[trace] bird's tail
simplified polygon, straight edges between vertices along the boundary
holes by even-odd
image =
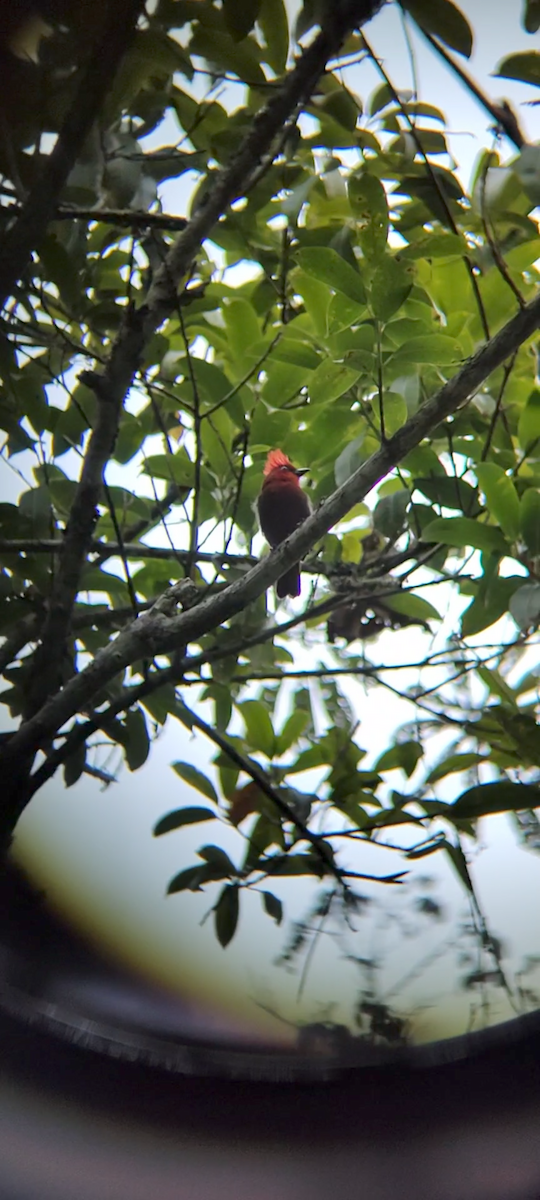
[[[295,597],[300,596],[300,583],[299,564],[295,564],[278,580],[276,589],[278,598],[283,598],[288,596]]]

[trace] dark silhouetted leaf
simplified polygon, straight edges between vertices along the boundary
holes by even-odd
[[[261,892],[264,910],[275,921],[277,925],[281,924],[283,916],[283,904],[272,892],[266,891]]]
[[[506,811],[518,811],[524,809],[537,808],[540,804],[540,788],[536,785],[525,785],[504,780],[500,782],[488,783],[471,788],[462,794],[450,807],[449,811],[453,817],[466,818],[476,818]]]
[[[213,801],[217,804],[218,800],[217,794],[211,781],[197,768],[191,764],[179,761],[172,764],[173,769],[178,776],[209,799]]]
[[[473,38],[472,32],[467,20],[459,8],[448,0],[403,0],[403,5],[421,28],[434,35],[452,49],[468,58],[472,52]]]
[[[232,884],[224,886],[214,911],[216,936],[221,946],[225,948],[233,938],[236,931],[239,914],[239,888],[237,884]]]
[[[130,710],[126,715],[124,724],[125,728],[125,737],[123,743],[126,760],[130,770],[134,771],[141,767],[147,760],[150,748],[150,744],[145,716],[141,708]]]
[[[206,845],[197,852],[200,857],[208,863],[211,867],[220,871],[225,875],[230,876],[238,873],[236,868],[229,857],[223,849],[214,845]]]
[[[206,808],[200,807],[188,807],[172,811],[158,821],[154,828],[153,832],[156,837],[184,826],[204,822],[211,820],[216,819],[217,814]]]

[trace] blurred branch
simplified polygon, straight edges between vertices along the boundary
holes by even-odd
[[[56,221],[77,220],[85,220],[91,222],[101,222],[133,230],[145,228],[156,228],[178,232],[183,230],[188,223],[186,218],[160,212],[152,212],[129,209],[121,209],[94,207],[85,208],[61,204],[56,206],[50,216],[50,220]],[[0,219],[13,215],[20,216],[23,212],[23,205],[17,204],[13,204],[0,207]]]

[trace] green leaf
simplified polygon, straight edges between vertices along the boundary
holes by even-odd
[[[530,553],[534,556],[540,555],[540,491],[530,488],[522,495],[519,511],[519,523],[521,535]]]
[[[489,762],[489,757],[475,752],[457,752],[447,756],[436,765],[429,773],[426,778],[426,784],[431,784],[437,782],[451,774],[469,770],[471,767],[484,762]]]
[[[436,542],[456,547],[470,547],[485,551],[494,551],[503,554],[510,553],[510,549],[499,530],[465,517],[455,518],[438,518],[430,523],[423,532],[423,540],[430,542]]]
[[[520,588],[522,577],[516,576],[501,577],[490,574],[489,578],[484,578],[472,603],[463,613],[461,621],[461,632],[464,637],[475,635],[492,625],[504,615],[512,605],[512,598],[515,591]]]
[[[143,701],[144,707],[158,724],[164,725],[169,714],[174,711],[175,699],[175,694],[173,684],[165,684],[154,692],[145,697]]]
[[[365,439],[363,434],[347,445],[345,447],[339,455],[334,464],[334,475],[336,486],[339,487],[358,469],[365,460],[365,455],[361,451]]]
[[[371,279],[370,294],[370,307],[375,317],[382,321],[387,321],[400,309],[410,292],[413,285],[412,274],[394,258],[388,254],[378,260]]]
[[[467,250],[467,244],[459,233],[437,233],[427,234],[400,249],[400,258],[406,260],[421,258],[429,259],[434,258],[457,257],[461,258]]]
[[[375,770],[384,772],[394,769],[402,769],[409,779],[412,775],[418,762],[423,757],[423,749],[420,743],[412,740],[402,743],[398,743],[391,747],[380,756],[375,764]]]
[[[433,619],[441,620],[440,614],[434,606],[422,597],[416,595],[410,592],[400,592],[385,597],[385,604],[390,610],[418,620],[424,622]]]
[[[221,877],[226,876],[236,876],[238,873],[237,869],[227,854],[222,848],[212,844],[201,847],[196,853],[215,870],[221,872]]]
[[[66,788],[73,786],[80,778],[84,770],[86,763],[86,743],[82,742],[70,756],[65,761],[63,767],[64,784]]]
[[[449,858],[456,873],[467,890],[472,895],[474,895],[474,888],[470,876],[466,859],[460,844],[455,845],[446,840],[440,844]]]
[[[464,480],[453,476],[438,475],[434,478],[415,478],[414,485],[419,490],[431,501],[447,508],[460,510],[468,516],[475,516],[480,510],[477,490]]]
[[[422,29],[438,38],[447,46],[468,58],[472,55],[473,35],[468,22],[460,9],[449,0],[403,0],[403,6]]]
[[[186,807],[172,811],[158,821],[155,826],[152,834],[157,837],[186,825],[194,824],[216,819],[217,814],[206,808],[202,807]]]
[[[374,116],[395,99],[392,88],[386,82],[380,84],[371,95],[367,108],[368,116]]]
[[[540,27],[540,0],[525,0],[525,6],[522,21],[525,30],[529,33],[535,33]]]
[[[394,540],[398,537],[404,527],[407,507],[410,501],[410,494],[406,489],[402,489],[381,498],[377,503],[374,510],[373,520],[375,529],[389,539]]]
[[[204,774],[191,764],[182,761],[178,761],[171,764],[177,775],[192,787],[200,792],[213,802],[218,803],[218,798],[214,787],[212,783]]]
[[[520,517],[520,505],[518,495],[513,481],[500,466],[492,463],[480,463],[474,468],[480,486],[485,495],[486,503],[490,513],[499,524],[504,534],[513,542],[519,536]]]
[[[327,333],[327,316],[331,297],[327,286],[307,271],[295,267],[290,274],[291,284],[302,298],[316,334],[324,338]]]
[[[355,131],[359,113],[359,104],[346,87],[337,79],[335,74],[328,72],[319,78],[316,95],[312,99],[310,109],[317,117],[322,116],[322,133],[326,127],[323,115],[331,117],[331,121],[351,133]],[[328,170],[332,169],[333,164],[329,164]],[[328,133],[332,127],[327,125]],[[330,139],[327,144],[330,148]]]
[[[211,28],[201,26],[196,27],[190,42],[190,53],[200,55],[213,65],[237,76],[248,84],[256,86],[267,82],[259,62],[261,50],[251,37],[246,37],[240,42],[234,40],[224,28]],[[238,0],[239,7],[243,0]]]
[[[535,206],[540,202],[540,147],[536,145],[523,145],[517,158],[513,164],[514,175],[518,177],[525,192]],[[519,267],[519,261],[515,261],[516,256],[515,252],[510,252],[507,260],[509,266]],[[524,247],[526,254],[529,247]]]
[[[310,722],[310,714],[301,710],[295,710],[288,718],[277,738],[276,749],[276,753],[278,757],[282,755],[294,745],[299,739]]]
[[[519,628],[524,631],[537,627],[540,622],[540,583],[527,584],[515,591],[510,601],[509,608],[510,613]]]
[[[269,916],[273,918],[277,925],[281,924],[283,916],[283,903],[274,894],[268,891],[264,891],[261,893],[264,910]]]
[[[52,517],[51,499],[49,489],[45,486],[40,486],[24,492],[20,495],[18,506],[21,514],[27,519],[31,526],[30,532],[32,537],[49,536]]]
[[[215,928],[217,938],[221,946],[225,948],[233,938],[237,928],[239,913],[239,888],[237,884],[228,884],[222,890],[214,910]]]
[[[540,83],[540,51],[523,51],[512,54],[501,60],[495,72],[495,76],[521,81],[538,87]]]
[[[289,46],[289,32],[287,11],[283,0],[262,0],[258,18],[258,22],[262,30],[267,51],[265,57],[272,69],[279,75],[284,71],[287,61]]]
[[[363,539],[366,535],[365,530],[355,530],[344,534],[341,538],[341,556],[340,561],[344,563],[358,563],[362,557],[363,553]]]
[[[525,785],[504,780],[504,781],[484,784],[468,789],[450,806],[449,813],[452,817],[467,818],[475,819],[484,816],[507,811],[520,811],[526,809],[532,809],[540,805],[540,788],[536,785]]]
[[[228,342],[237,366],[243,374],[245,370],[253,366],[251,347],[261,339],[261,332],[257,315],[253,306],[249,301],[243,298],[236,298],[228,301],[223,310],[228,336]]]
[[[258,17],[261,4],[261,0],[223,0],[222,6],[224,14],[226,26],[234,41],[242,41],[253,28]]]
[[[296,255],[297,260],[303,271],[330,287],[335,291],[340,292],[361,306],[365,306],[366,298],[365,289],[359,273],[334,250],[329,248],[316,247],[299,250]]]
[[[168,895],[176,894],[184,890],[197,891],[202,890],[203,883],[218,881],[224,878],[223,873],[206,864],[201,864],[190,867],[183,870],[173,877],[168,886],[167,891]]]
[[[175,454],[157,454],[146,457],[142,470],[151,477],[165,480],[170,483],[176,483],[182,487],[191,489],[194,482],[194,465],[190,460],[185,449],[181,446]]]
[[[350,202],[357,224],[357,236],[364,255],[369,259],[377,259],[385,253],[388,234],[388,204],[385,190],[380,180],[373,176],[363,172],[351,175],[348,181],[348,193]]]
[[[392,362],[410,362],[416,364],[431,364],[439,366],[449,365],[458,362],[461,356],[458,344],[453,338],[441,333],[431,333],[424,336],[412,337],[392,355]]]
[[[512,689],[496,669],[490,669],[485,666],[480,666],[476,669],[478,675],[489,689],[490,694],[498,696],[504,703],[509,704],[514,708],[517,708],[517,704],[516,697]]]
[[[524,408],[521,413],[518,424],[518,434],[519,444],[527,455],[535,448],[540,439],[540,390],[534,389],[531,393]]]
[[[150,744],[144,712],[141,708],[136,708],[129,711],[126,715],[124,724],[126,733],[123,743],[126,760],[130,770],[134,771],[140,768],[148,758]]]
[[[270,759],[275,751],[276,739],[267,707],[259,700],[249,700],[237,705],[246,727],[246,739],[250,747],[260,752]]]
[[[214,704],[215,723],[217,728],[220,732],[226,732],[232,715],[232,700],[230,691],[225,685],[212,683],[205,690],[203,698],[212,700]]]
[[[287,767],[287,775],[299,773],[323,765],[327,760],[324,755],[323,749],[318,745],[313,745],[300,753],[294,763]]]
[[[313,404],[325,404],[337,399],[347,392],[357,381],[361,374],[361,370],[327,359],[312,373],[308,384],[310,399]]]
[[[315,875],[319,877],[324,873],[323,865],[321,859],[313,853],[289,853],[282,855],[273,855],[260,864],[261,869],[265,870],[269,876],[294,876]]]

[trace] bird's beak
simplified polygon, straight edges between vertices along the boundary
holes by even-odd
[[[301,469],[295,468],[295,473],[299,478],[309,472],[310,469],[308,468]]]

